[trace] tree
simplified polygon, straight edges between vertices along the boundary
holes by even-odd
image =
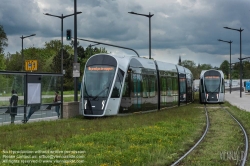
[[[59,40],[52,40],[48,42],[45,42],[45,49],[47,49],[48,50],[50,54],[49,53],[48,57],[55,56],[61,49],[61,41]]]
[[[0,70],[5,70],[6,68],[6,62],[4,61],[6,61],[4,57],[4,56],[5,55],[0,53]]]
[[[243,61],[243,79],[250,79],[250,62],[248,61]]]
[[[235,63],[233,64],[232,65],[232,72],[231,76],[232,74],[232,79],[239,79],[240,78],[239,74],[240,70],[240,63]]]
[[[210,64],[201,64],[200,67],[201,70],[209,70],[213,68]]]
[[[0,25],[0,54],[4,52],[4,47],[7,47],[9,45],[7,43],[8,39],[5,32],[4,31],[3,27],[4,26]]]
[[[196,68],[196,65],[193,61],[189,60],[185,60],[181,62],[181,65],[185,67],[190,69],[191,68]]]
[[[20,53],[16,52],[15,54],[9,54],[8,52],[6,59],[6,70],[11,71],[21,71],[22,69],[22,57]]]
[[[200,77],[197,75],[200,75],[196,72],[198,72],[196,69],[196,63],[195,65],[194,61],[189,60],[185,60],[183,61],[179,61],[179,63],[177,63],[184,67],[189,69],[192,73],[194,78]]]
[[[224,60],[220,66],[220,70],[222,70],[225,76],[225,78],[227,78],[228,80],[229,76],[229,63],[226,59],[225,62]]]

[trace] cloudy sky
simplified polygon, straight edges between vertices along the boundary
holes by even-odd
[[[77,15],[77,36],[81,38],[109,43],[131,48],[136,50],[140,55],[148,57],[149,53],[149,19],[146,17],[129,14],[130,11],[143,14],[154,14],[151,21],[152,58],[159,60],[177,64],[180,55],[182,60],[191,60],[198,64],[209,64],[219,67],[224,60],[229,60],[230,50],[230,44],[217,41],[220,39],[227,41],[233,41],[232,46],[232,63],[239,61],[240,53],[240,32],[222,28],[227,27],[238,29],[245,29],[242,33],[242,57],[250,56],[250,0],[77,0],[77,11],[81,11],[82,14]],[[7,35],[9,47],[5,48],[5,53],[11,53],[20,52],[21,48],[21,41],[20,36],[25,36],[36,33],[36,36],[24,39],[24,48],[35,47],[44,47],[45,42],[55,39],[61,40],[61,19],[44,15],[43,13],[49,13],[55,15],[68,15],[74,13],[74,0],[1,0],[0,11],[0,26],[2,24]],[[65,38],[66,29],[72,29],[72,36],[74,28],[74,17],[64,18],[64,44],[70,44]],[[135,55],[132,51],[105,46],[106,49],[113,54],[126,54]],[[79,41],[83,47],[89,46],[89,42]]]

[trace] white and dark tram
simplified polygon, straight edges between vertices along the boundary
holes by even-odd
[[[163,108],[177,106],[189,103],[194,100],[193,87],[193,76],[190,70],[181,66],[149,59],[132,56],[120,56],[105,54],[96,54],[89,58],[86,63],[83,78],[81,84],[80,113],[85,116],[94,117],[121,115],[138,112],[155,111]]]
[[[223,103],[225,98],[225,90],[224,79],[224,75],[222,71],[220,70],[216,70],[213,69],[209,70],[203,70],[200,75],[199,95],[200,104],[201,103]]]

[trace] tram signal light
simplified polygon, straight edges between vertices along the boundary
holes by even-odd
[[[71,40],[71,30],[69,28],[66,32],[66,38],[67,40]]]

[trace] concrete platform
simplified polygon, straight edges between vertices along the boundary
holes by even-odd
[[[240,91],[232,91],[230,95],[230,93],[226,91],[225,96],[225,100],[227,101],[232,105],[236,106],[241,109],[246,111],[250,112],[250,93],[248,93],[242,92],[242,96],[240,99]]]

